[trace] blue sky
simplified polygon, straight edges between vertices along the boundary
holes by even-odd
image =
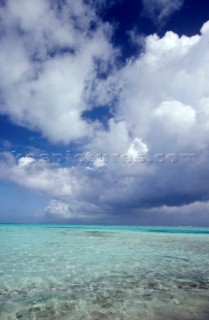
[[[209,2],[205,0],[96,0],[37,1],[19,0],[0,1],[0,179],[0,223],[64,223],[156,225],[188,225],[209,226],[209,193],[208,189],[209,171],[208,153],[209,117],[209,50]]]

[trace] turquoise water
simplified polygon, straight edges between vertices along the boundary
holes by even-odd
[[[100,320],[104,319],[113,320],[180,320],[188,319],[209,320],[209,228],[203,228],[127,227],[65,226],[52,226],[0,225],[0,319],[5,320],[40,320]]]

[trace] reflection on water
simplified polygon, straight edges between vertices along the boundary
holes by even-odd
[[[161,320],[188,319],[209,320],[209,314],[209,234],[209,229],[155,228],[120,228],[96,227],[26,226],[0,226],[0,320],[13,320],[17,319],[26,320],[44,319],[53,320],[97,320],[101,319],[120,320]]]

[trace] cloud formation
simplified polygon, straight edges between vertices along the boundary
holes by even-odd
[[[92,152],[96,154],[114,154],[116,159],[124,160],[105,162],[99,157],[89,164],[74,164],[66,166],[58,163],[37,162],[31,157],[23,157],[17,161],[10,152],[1,154],[0,169],[0,177],[11,181],[20,186],[48,196],[52,199],[44,211],[46,219],[69,221],[73,220],[109,222],[147,221],[156,215],[161,223],[166,220],[166,215],[173,215],[173,222],[177,220],[177,212],[184,213],[184,223],[190,219],[197,222],[194,211],[198,208],[205,208],[204,215],[208,206],[209,195],[208,188],[209,167],[208,162],[209,106],[209,69],[208,62],[209,22],[205,23],[199,34],[191,37],[180,36],[169,30],[162,38],[155,34],[146,37],[143,52],[119,68],[115,60],[116,51],[112,47],[110,39],[111,26],[102,23],[92,7],[81,1],[68,1],[61,7],[48,1],[35,1],[32,7],[27,5],[26,0],[17,1],[9,0],[2,11],[1,18],[2,35],[0,39],[1,50],[0,55],[1,70],[0,75],[1,96],[0,113],[8,115],[15,123],[39,131],[50,141],[63,143],[78,142],[81,152]],[[112,111],[105,127],[97,120],[85,120],[82,113],[99,105],[104,105]],[[195,154],[195,163],[180,163],[175,161],[152,163],[155,154]],[[158,5],[157,18],[160,21],[182,6],[182,1],[154,1],[152,6]],[[147,162],[135,162],[141,156],[146,156]],[[106,76],[101,76],[103,70]],[[37,32],[36,25],[40,26]]]
[[[110,63],[114,52],[108,38],[111,31],[107,24],[101,24],[94,11],[81,0],[75,1],[67,1],[59,7],[59,2],[43,1],[37,1],[33,3],[23,0],[18,1],[8,0],[1,11],[0,21],[1,35],[0,44],[1,48],[0,59],[1,68],[0,75],[1,100],[0,113],[8,115],[13,122],[31,129],[39,131],[47,138],[53,142],[60,142],[67,143],[91,134],[94,128],[82,119],[82,112],[90,107],[84,95],[88,88],[97,77],[98,69],[98,62],[100,62],[100,68],[106,68],[106,64]]]
[[[209,94],[208,86],[206,84],[208,81],[208,69],[207,65],[208,53],[209,23],[206,23],[201,30],[201,35],[189,37],[185,36],[180,37],[176,34],[172,32],[168,32],[161,38],[156,35],[146,37],[144,52],[137,58],[131,61],[118,73],[117,80],[121,87],[121,92],[117,108],[116,119],[125,119],[125,122],[133,136],[141,138],[147,145],[151,152],[166,151],[172,148],[172,151],[193,149],[195,151],[207,145],[208,121],[207,109]]]

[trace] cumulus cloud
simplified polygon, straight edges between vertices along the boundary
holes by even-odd
[[[128,220],[130,215],[137,221],[153,216],[158,212],[157,217],[166,220],[165,216],[173,213],[174,221],[177,217],[177,211],[185,213],[185,224],[189,217],[189,209],[195,215],[196,203],[206,209],[209,198],[208,186],[209,170],[208,164],[209,104],[209,70],[208,61],[209,23],[204,24],[199,35],[189,37],[181,36],[169,31],[161,38],[154,34],[145,39],[144,53],[129,61],[119,71],[115,68],[108,78],[99,81],[99,86],[95,85],[96,80],[95,57],[107,61],[113,51],[105,34],[105,26],[100,25],[94,12],[80,1],[67,3],[74,13],[68,22],[69,12],[48,6],[50,23],[40,25],[40,33],[34,35],[34,43],[29,44],[28,39],[34,33],[30,23],[42,22],[40,11],[45,13],[42,2],[37,2],[36,15],[38,20],[30,21],[23,17],[11,0],[5,8],[10,19],[2,17],[3,26],[9,30],[8,37],[1,37],[2,50],[0,56],[2,66],[1,77],[2,95],[1,113],[8,114],[15,122],[38,130],[50,140],[68,142],[86,136],[85,144],[80,144],[81,152],[91,152],[104,155],[108,161],[103,162],[99,157],[91,163],[65,167],[55,163],[40,162],[34,161],[33,157],[23,157],[17,161],[11,153],[4,153],[0,162],[0,176],[21,186],[49,196],[53,199],[45,210],[46,218],[65,220],[86,219],[105,221]],[[94,87],[94,96],[98,104],[110,101],[115,95],[116,99],[114,111],[105,128],[96,122],[84,121],[81,116],[82,112],[91,107],[84,97]],[[151,161],[156,153],[174,154],[193,153],[196,157],[196,163],[162,162],[155,163]],[[87,27],[93,18],[99,26],[93,32]],[[76,19],[76,12],[86,17],[81,21]],[[145,155],[148,162],[138,161],[141,155]],[[52,32],[55,21],[57,33]],[[6,66],[9,62],[10,70],[6,71]],[[14,42],[16,50],[11,50]],[[17,25],[13,26],[13,21],[17,21]],[[59,21],[59,14],[64,16]],[[60,46],[57,53],[56,44]],[[46,0],[45,5],[50,5]]]
[[[203,199],[208,199],[208,194],[207,187],[205,182],[204,167],[200,170],[198,165],[193,166],[191,171],[191,165],[173,164],[167,164],[155,166],[150,166],[144,163],[134,163],[127,161],[112,163],[108,163],[103,166],[94,166],[94,169],[90,170],[84,166],[68,167],[62,167],[55,163],[37,162],[30,157],[22,157],[17,161],[11,153],[6,153],[1,155],[0,169],[0,177],[9,180],[20,186],[37,192],[41,194],[49,196],[53,199],[44,210],[44,220],[49,221],[70,222],[70,221],[113,222],[129,220],[139,221],[147,211],[148,215],[153,212],[152,208],[158,209],[164,216],[165,212],[162,208],[176,207],[180,207]],[[130,147],[139,153],[139,149],[145,151],[145,145],[139,140],[134,140]]]
[[[146,155],[148,151],[147,145],[144,143],[143,143],[141,139],[135,138],[131,144],[127,152],[127,156],[130,157],[131,161],[136,161],[138,157],[142,155]]]
[[[178,156],[182,154],[194,154],[196,159],[194,164],[180,164],[158,165],[152,164],[149,171],[147,166],[122,167],[118,166],[107,170],[104,165],[102,178],[106,181],[108,188],[102,189],[103,193],[100,199],[114,210],[120,212],[127,209],[151,207],[159,208],[165,204],[166,208],[175,206],[179,208],[194,202],[208,199],[207,183],[208,171],[208,136],[209,124],[208,103],[209,93],[207,84],[209,71],[207,61],[209,57],[207,48],[209,37],[208,27],[209,23],[205,23],[201,30],[201,34],[190,37],[184,36],[180,37],[172,32],[168,32],[161,38],[156,35],[152,35],[146,38],[144,52],[135,59],[129,61],[126,66],[115,74],[115,81],[120,89],[114,120],[110,119],[108,131],[98,131],[96,137],[91,141],[90,146],[101,152],[105,150],[120,152],[126,152],[134,158],[137,153],[137,149],[151,159],[157,153],[174,154]],[[112,175],[112,181],[117,182],[111,185],[111,178],[108,182],[108,174]]]
[[[57,2],[53,3],[49,0],[30,3],[26,0],[15,1],[9,0],[1,10],[0,24],[1,32],[0,47],[1,45],[0,59],[1,69],[0,74],[1,102],[0,113],[9,116],[15,123],[40,132],[47,138],[53,142],[60,142],[67,143],[91,134],[94,128],[82,119],[82,112],[90,107],[85,93],[91,84],[97,77],[97,62],[101,61],[104,69],[106,64],[110,62],[114,52],[108,40],[110,32],[110,27],[100,22],[94,11],[81,0],[64,2],[59,7]]]
[[[128,62],[126,66],[118,73],[117,80],[122,88],[117,109],[116,119],[125,119],[125,123],[134,136],[142,139],[149,146],[149,150],[154,151],[171,150],[171,142],[173,151],[180,150],[180,148],[197,150],[200,146],[205,146],[208,129],[208,117],[205,112],[209,95],[208,87],[206,84],[208,81],[208,69],[206,61],[209,58],[207,49],[209,34],[206,23],[201,30],[201,35],[189,37],[184,36],[180,37],[176,34],[172,32],[168,32],[161,38],[156,35],[147,36],[144,53],[134,60]]]
[[[0,175],[2,178],[6,178],[20,186],[48,195],[52,197],[57,197],[63,199],[73,196],[72,189],[76,179],[70,176],[71,171],[66,168],[61,169],[54,164],[49,164],[44,161],[38,162],[31,157],[23,157],[17,160],[12,153],[3,153],[0,168]]]
[[[156,24],[161,23],[161,24],[172,15],[172,14],[180,9],[185,1],[186,0],[143,0],[144,14],[154,21]]]
[[[196,113],[194,109],[190,106],[184,104],[178,101],[164,101],[155,109],[153,113],[154,117],[154,121],[159,122],[160,126],[164,128],[165,128],[166,133],[176,134],[180,133],[181,134],[190,129],[195,125],[196,117]]]

